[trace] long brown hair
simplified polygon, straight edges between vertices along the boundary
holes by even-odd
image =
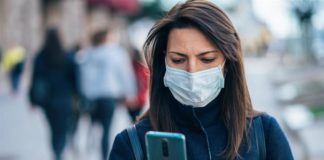
[[[64,58],[65,58],[65,52],[63,46],[62,48],[61,40],[59,35],[59,31],[55,28],[49,28],[46,33],[45,41],[41,50],[39,54],[44,57],[44,60],[48,68],[53,70],[58,69],[64,69],[66,66]]]
[[[150,88],[150,109],[144,114],[142,118],[149,118],[153,129],[161,131],[176,132],[177,126],[171,116],[170,111],[172,96],[168,88],[163,85],[163,79],[165,71],[165,52],[170,31],[175,28],[186,28],[193,27],[199,29],[213,44],[219,48],[224,55],[226,60],[225,69],[225,86],[221,93],[221,111],[222,119],[228,132],[228,142],[226,147],[221,154],[225,159],[233,159],[238,156],[239,147],[247,133],[248,118],[256,114],[253,110],[244,72],[243,59],[240,40],[238,35],[230,20],[222,10],[212,3],[204,0],[192,0],[184,3],[180,3],[175,6],[160,20],[156,23],[150,31],[144,46],[144,50],[147,62],[149,66],[151,79]]]

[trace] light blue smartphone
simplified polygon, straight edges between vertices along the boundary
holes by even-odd
[[[185,137],[184,135],[179,133],[159,132],[154,131],[150,131],[146,133],[145,138],[146,148],[148,160],[187,160],[186,148]]]

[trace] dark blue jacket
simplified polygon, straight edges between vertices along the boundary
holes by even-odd
[[[75,91],[76,79],[75,72],[73,66],[74,64],[68,56],[64,57],[65,67],[57,68],[49,67],[45,60],[45,58],[43,54],[38,54],[34,60],[33,69],[32,82],[33,80],[34,82],[37,77],[41,77],[45,80],[48,85],[49,92],[49,99],[46,104],[44,104],[43,108],[51,107],[70,108],[72,107],[72,96]]]
[[[187,154],[188,160],[210,160],[223,159],[219,154],[223,151],[227,143],[227,131],[220,118],[220,109],[218,100],[216,99],[205,107],[201,108],[193,108],[189,106],[185,106],[180,104],[172,107],[172,113],[175,121],[180,129],[180,132],[185,135],[186,139]],[[268,115],[264,114],[259,116],[261,116],[264,132],[266,147],[266,157],[270,160],[291,160],[293,157],[287,140],[283,132],[275,119]],[[126,129],[116,136],[110,155],[110,160],[135,160]],[[236,159],[250,159],[248,160],[258,159],[258,155],[257,151],[256,142],[252,140],[250,151],[245,143],[242,143],[239,150],[240,158]],[[138,135],[140,139],[141,145],[144,150],[144,154],[146,156],[144,134],[152,129],[151,128],[149,120],[141,120],[136,126]],[[251,140],[251,133],[249,138]],[[249,128],[253,130],[253,127]]]

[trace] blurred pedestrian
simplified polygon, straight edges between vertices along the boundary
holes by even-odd
[[[42,48],[34,60],[33,67],[33,72],[29,94],[30,101],[33,106],[40,106],[44,112],[50,128],[52,149],[54,154],[55,160],[61,160],[64,149],[65,148],[67,135],[71,121],[72,111],[72,101],[73,89],[75,84],[74,79],[74,73],[72,64],[64,50],[61,43],[58,31],[55,29],[49,29],[46,34],[45,41]]]
[[[130,58],[126,50],[117,44],[114,40],[111,33],[106,30],[95,32],[92,38],[93,47],[81,51],[78,56],[78,61],[80,65],[81,89],[83,96],[89,104],[91,104],[87,110],[90,112],[92,120],[100,123],[103,129],[101,144],[102,159],[106,160],[108,155],[109,145],[109,130],[112,118],[116,105],[121,101],[128,101],[136,96],[136,86],[135,79],[131,64]]]
[[[147,98],[148,88],[148,82],[149,78],[148,74],[148,69],[146,65],[143,63],[145,63],[143,57],[140,52],[136,49],[134,49],[131,53],[132,60],[132,64],[136,79],[137,89],[137,93],[136,97],[133,101],[129,101],[126,105],[128,110],[129,116],[130,116],[133,123],[135,123],[137,117],[141,112],[145,105],[148,97]]]
[[[2,64],[4,68],[4,70],[8,73],[11,86],[11,93],[14,95],[18,93],[19,91],[19,87],[21,76],[23,72],[25,60],[25,50],[22,46],[16,45],[14,45],[6,51],[4,53]]]
[[[232,23],[225,13],[212,2],[204,0],[189,0],[183,3],[178,3],[159,21],[152,28],[144,45],[144,49],[150,70],[150,108],[135,126],[142,150],[143,155],[147,155],[145,144],[145,134],[149,131],[178,132],[185,136],[186,152],[188,160],[201,160],[224,159],[228,160],[241,159],[256,159],[260,160],[271,159],[279,159],[292,160],[293,158],[289,144],[286,137],[278,123],[274,118],[267,114],[254,110],[249,93],[244,71],[243,58],[240,39]],[[122,160],[135,159],[136,149],[132,150],[132,144],[126,129],[116,136],[110,156],[110,160]]]
[[[0,62],[2,62],[2,58],[3,54],[2,56],[3,52],[1,46],[0,48]]]
[[[68,60],[71,64],[71,66],[73,73],[74,76],[72,76],[74,84],[72,90],[73,90],[72,101],[72,113],[71,120],[69,125],[68,136],[68,144],[71,148],[72,150],[76,151],[77,148],[75,140],[75,135],[77,131],[78,127],[79,120],[81,115],[80,103],[81,95],[79,84],[79,76],[80,74],[79,67],[76,61],[76,57],[77,53],[81,50],[81,46],[78,42],[77,44],[67,51],[67,56]]]

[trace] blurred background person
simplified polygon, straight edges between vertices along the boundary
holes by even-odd
[[[19,91],[19,87],[21,76],[23,72],[25,60],[25,50],[22,46],[16,45],[13,46],[6,51],[4,53],[2,64],[4,69],[8,74],[9,79],[10,81],[11,89],[11,93],[14,95],[18,93]]]
[[[29,94],[30,101],[33,106],[37,105],[42,108],[50,128],[52,149],[53,151],[55,160],[61,160],[65,145],[68,131],[71,123],[72,111],[72,100],[73,90],[75,83],[74,73],[71,62],[68,58],[67,55],[62,47],[58,31],[55,29],[49,29],[46,34],[45,42],[42,48],[35,58],[33,65],[33,73],[31,82],[31,86]]]
[[[0,46],[0,63],[2,60],[2,56],[3,52],[2,54],[2,48]]]
[[[136,79],[137,90],[137,94],[135,100],[127,103],[126,104],[128,111],[128,113],[133,123],[135,123],[137,116],[139,115],[146,104],[148,96],[148,90],[149,72],[144,60],[141,54],[141,52],[136,49],[131,50],[132,64]]]
[[[68,60],[71,64],[71,69],[73,73],[72,80],[74,84],[72,87],[73,92],[72,97],[72,113],[71,120],[69,124],[68,135],[68,140],[67,145],[70,146],[73,151],[77,152],[77,148],[75,140],[75,136],[78,128],[78,124],[80,119],[81,113],[80,102],[81,98],[81,94],[79,84],[80,86],[79,76],[80,74],[79,67],[76,61],[76,57],[77,53],[81,50],[81,45],[82,44],[78,43],[71,48],[67,51],[67,58]]]
[[[101,152],[103,160],[107,159],[109,148],[109,137],[111,121],[116,105],[120,102],[129,102],[135,97],[136,89],[135,77],[133,72],[130,58],[126,50],[117,44],[114,40],[114,38],[108,30],[102,30],[95,33],[92,37],[92,47],[81,51],[78,56],[78,62],[80,65],[80,77],[81,91],[85,100],[89,103],[88,110],[91,116],[92,122],[99,122],[103,129],[103,133],[101,143]]]

